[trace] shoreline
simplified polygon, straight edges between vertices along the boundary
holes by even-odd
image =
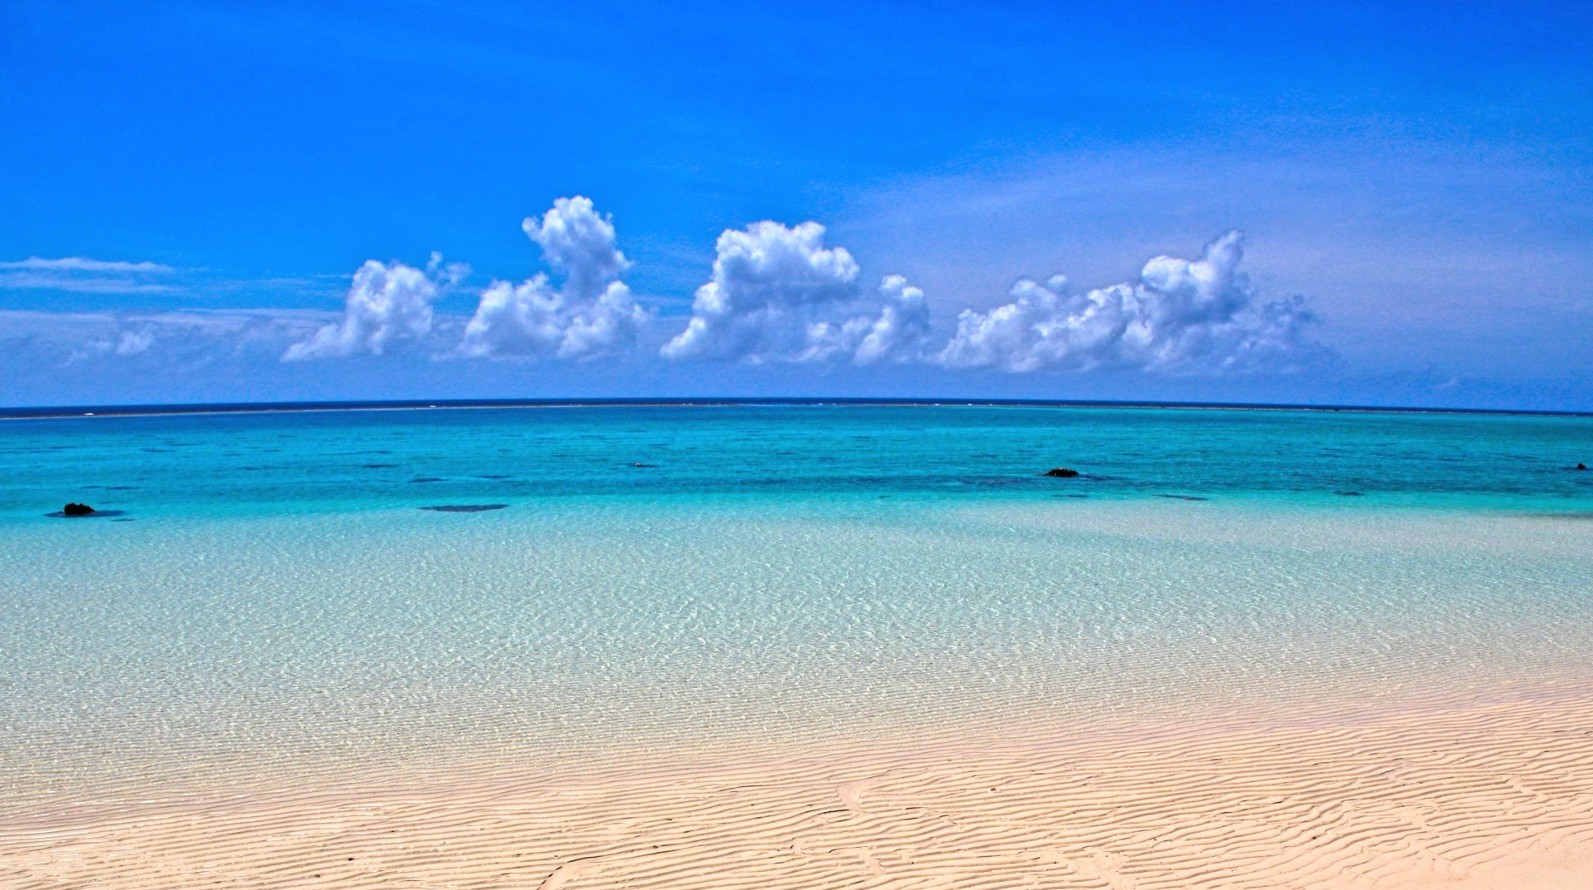
[[[1009,885],[1029,877],[1047,886],[1171,887],[1204,886],[1304,887],[1439,886],[1500,873],[1501,888],[1530,870],[1538,887],[1562,865],[1593,869],[1593,687],[1575,684],[1507,692],[1467,704],[1431,699],[1399,702],[1337,717],[1313,711],[1212,724],[1195,719],[1141,725],[1103,724],[1018,738],[918,738],[692,756],[676,750],[558,769],[516,769],[490,764],[357,777],[301,789],[123,806],[103,811],[0,818],[0,887],[69,883],[138,888],[234,881],[253,886],[511,886],[790,887],[944,882],[947,886]]]

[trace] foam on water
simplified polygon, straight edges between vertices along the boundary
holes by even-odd
[[[1222,713],[1278,702],[1386,697],[1440,686],[1454,694],[1584,672],[1593,632],[1593,534],[1590,490],[1561,464],[1593,440],[1587,420],[1531,418],[1357,418],[1201,412],[1067,412],[897,408],[798,410],[427,413],[29,423],[4,430],[13,457],[3,476],[0,790],[11,801],[295,770],[317,765],[494,756],[534,761],[739,739],[828,739],[1147,712]],[[43,514],[98,489],[136,522],[90,524]],[[1060,462],[1086,470],[1079,480],[1042,479],[1037,472]],[[1309,446],[1311,459],[1293,472],[1280,454]],[[1433,473],[1425,462],[1437,453],[1465,471]],[[1483,477],[1480,469],[1517,450],[1519,460]],[[492,504],[492,511],[423,510]]]

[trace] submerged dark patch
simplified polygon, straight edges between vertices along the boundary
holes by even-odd
[[[434,483],[444,481],[439,477],[416,477],[408,480],[410,484],[425,483]]]
[[[503,509],[509,506],[508,504],[462,504],[460,505],[438,505],[424,506],[419,509],[428,511],[452,513],[466,513],[483,512]]]
[[[999,476],[974,476],[970,477],[958,477],[955,481],[960,484],[982,487],[1000,487],[1030,484],[1030,480],[1021,477]]]
[[[1162,498],[1189,501],[1207,501],[1210,499],[1206,497],[1172,494],[1158,494],[1157,496]]]
[[[117,510],[96,510],[86,514],[70,514],[64,511],[55,511],[44,515],[51,517],[73,519],[88,519],[118,517],[124,515],[125,511]]]
[[[398,467],[400,464],[392,463],[366,463],[361,465],[364,468],[371,469],[394,468]]]

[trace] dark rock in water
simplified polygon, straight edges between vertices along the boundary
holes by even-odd
[[[493,511],[506,508],[509,504],[464,504],[460,505],[442,505],[424,506],[419,509],[430,511],[452,513],[467,513]]]
[[[1078,471],[1068,468],[1057,467],[1046,471],[1043,475],[1047,477],[1064,478],[1072,478],[1080,475]]]
[[[119,517],[123,515],[125,511],[117,510],[106,510],[94,509],[86,505],[73,503],[67,505],[65,509],[46,514],[47,516],[57,518],[89,518],[98,519]]]
[[[1578,463],[1575,469],[1579,471],[1584,471],[1588,469],[1584,463]]]

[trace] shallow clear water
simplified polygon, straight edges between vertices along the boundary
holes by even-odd
[[[1441,687],[1458,695],[1558,675],[1583,676],[1593,633],[1593,473],[1570,468],[1593,457],[1593,418],[1131,409],[783,406],[349,412],[9,421],[0,427],[0,798],[148,789],[180,779],[493,753],[532,762],[700,741],[852,738],[937,728],[1160,712],[1212,714],[1282,702],[1395,695]],[[46,516],[70,499],[122,514],[77,520]],[[487,512],[436,512],[419,507],[506,504]],[[1082,471],[1075,480],[1039,476],[1058,464]]]

